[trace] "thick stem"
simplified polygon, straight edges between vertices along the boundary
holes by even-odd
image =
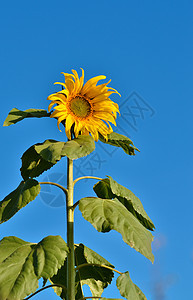
[[[72,160],[68,158],[68,162],[67,179],[68,179],[67,186],[67,191],[68,189],[67,196],[67,244],[69,248],[70,252],[69,252],[67,260],[67,299],[70,300],[75,300],[75,273],[74,266],[75,268],[74,255],[74,220],[73,199],[73,185],[74,187],[73,180],[73,160]]]

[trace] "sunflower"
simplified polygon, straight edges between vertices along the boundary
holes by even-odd
[[[63,89],[60,91],[50,95],[47,99],[52,101],[49,105],[48,110],[50,111],[54,104],[54,112],[51,113],[50,117],[59,119],[58,120],[57,124],[60,131],[61,131],[59,126],[61,122],[65,125],[65,129],[68,139],[71,139],[72,132],[76,138],[79,134],[83,135],[87,135],[91,134],[95,141],[98,141],[99,133],[107,140],[107,135],[113,132],[113,130],[109,122],[116,125],[115,121],[117,113],[119,113],[119,109],[118,104],[114,103],[109,97],[111,94],[116,93],[120,95],[115,89],[107,86],[111,80],[104,84],[97,85],[98,81],[107,78],[103,75],[94,77],[89,80],[84,84],[84,71],[82,68],[82,75],[80,78],[75,70],[71,70],[73,74],[64,73],[62,72],[65,78],[65,83],[58,82],[54,83],[62,85]]]

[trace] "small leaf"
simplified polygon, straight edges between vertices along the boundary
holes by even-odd
[[[121,295],[122,296],[126,298],[128,300],[147,300],[147,299],[140,289],[133,283],[129,275],[129,272],[126,272],[118,277],[116,283]]]
[[[28,203],[32,201],[36,198],[40,191],[40,187],[39,183],[35,180],[34,179],[30,179],[25,182],[23,180],[18,187],[1,201],[0,204],[0,223],[2,223],[8,220],[18,212],[21,208],[25,207]]]
[[[109,199],[117,198],[134,216],[140,221],[143,226],[152,231],[155,227],[153,223],[146,213],[140,200],[128,189],[114,181],[112,177],[108,176],[108,178],[102,180],[95,184],[93,188],[98,197],[102,198]]]
[[[34,292],[38,287],[38,281],[42,276],[44,280],[53,276],[63,264],[68,254],[68,248],[66,244],[60,236],[48,236],[42,240],[37,244],[26,242],[16,237],[6,237],[0,241],[0,300],[16,300],[21,299]]]
[[[95,144],[93,138],[90,136],[80,136],[73,140],[66,142],[61,142],[53,140],[47,140],[42,143],[39,143],[32,146],[27,150],[25,152],[22,157],[22,161],[21,174],[24,179],[25,180],[29,178],[37,177],[45,171],[49,169],[58,162],[61,158],[66,156],[71,159],[76,159],[87,155],[91,153],[95,148]]]
[[[78,266],[85,264],[92,264],[89,266],[84,266],[76,270],[76,300],[80,299],[84,297],[82,289],[82,286],[85,284],[89,286],[93,297],[100,297],[103,291],[108,285],[112,280],[114,274],[112,270],[99,266],[104,265],[114,268],[108,261],[98,254],[84,245],[80,244],[75,246],[75,265]],[[67,277],[67,267],[65,262],[64,266],[58,271],[57,275],[50,279],[51,283],[60,284],[66,287],[67,285],[66,279]],[[55,292],[63,299],[66,299],[66,290],[58,287],[54,287]],[[91,265],[93,264],[97,264],[97,266]]]
[[[16,109],[18,108],[13,108],[9,113],[5,121],[4,122],[3,126],[9,126],[13,124],[15,124],[20,121],[26,118],[37,117],[35,118],[48,117],[51,115],[46,110],[42,109],[30,109],[23,111]]]
[[[88,221],[100,232],[108,232],[111,230],[115,230],[121,233],[123,239],[125,243],[126,243],[149,259],[152,263],[154,259],[151,249],[151,244],[153,237],[151,233],[134,217],[132,213],[125,208],[116,198],[112,200],[110,199],[93,198],[89,197],[90,198],[84,198],[79,201],[79,208],[82,213],[83,217]]]
[[[139,149],[138,149],[134,146],[132,141],[127,137],[123,135],[119,134],[115,132],[112,132],[112,133],[108,135],[108,140],[106,141],[102,135],[99,135],[99,137],[100,141],[106,144],[112,145],[113,146],[120,147],[127,153],[125,154],[131,155],[135,155],[135,150],[139,152],[140,152]]]

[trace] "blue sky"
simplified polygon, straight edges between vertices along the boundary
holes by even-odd
[[[113,152],[109,146],[107,152],[98,145],[96,152],[98,156],[90,156],[89,161],[84,160],[76,161],[74,177],[78,176],[78,166],[83,173],[85,166],[88,173],[102,177],[110,175],[117,181],[131,190],[140,198],[147,212],[156,225],[154,248],[155,261],[154,266],[144,257],[124,244],[119,234],[115,232],[100,234],[87,222],[82,217],[77,208],[76,215],[75,241],[83,243],[105,257],[121,271],[129,271],[132,279],[142,290],[149,300],[191,299],[193,295],[192,286],[193,243],[192,234],[192,144],[191,134],[192,130],[193,90],[192,86],[193,74],[193,1],[166,0],[132,1],[128,0],[118,1],[38,1],[32,1],[16,1],[2,2],[0,6],[0,66],[1,108],[0,124],[1,144],[1,200],[17,186],[21,180],[20,171],[22,153],[33,144],[49,138],[63,140],[65,134],[58,131],[55,120],[48,119],[26,120],[16,125],[7,128],[2,126],[9,111],[14,107],[24,110],[30,108],[48,108],[47,96],[57,90],[52,83],[63,80],[61,72],[70,72],[72,68],[79,71],[81,67],[85,69],[86,80],[94,76],[103,74],[112,80],[111,85],[121,93],[121,98],[114,96],[114,100],[120,104],[122,117],[119,117],[117,129],[119,133],[128,134],[141,152],[134,157],[129,157],[120,150]],[[16,215],[13,219],[1,225],[1,237],[15,235],[27,241],[38,242],[45,236],[58,234],[65,238],[66,231],[65,218],[65,209],[62,205],[62,196],[55,190],[44,189],[39,197]],[[43,174],[40,178],[50,177],[65,181],[66,162],[64,158],[51,170]],[[93,195],[92,186],[96,181],[77,183],[76,200],[82,197]],[[33,299],[58,299],[53,291],[45,291]],[[115,285],[105,291],[104,296],[119,297],[119,293]],[[49,203],[45,195],[51,196],[55,191],[58,198]],[[96,161],[103,160],[102,164]]]

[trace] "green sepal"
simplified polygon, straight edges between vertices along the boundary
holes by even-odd
[[[38,281],[41,277],[45,280],[53,276],[64,263],[68,253],[68,248],[64,240],[59,236],[49,236],[43,239],[37,244],[26,242],[16,237],[4,237],[0,242],[0,300],[13,300],[24,299],[28,295],[35,292],[38,287]]]
[[[106,144],[112,145],[113,146],[120,147],[124,150],[126,154],[131,155],[135,155],[135,150],[139,152],[140,152],[140,150],[134,146],[133,142],[127,137],[123,135],[119,134],[115,132],[113,132],[107,136],[108,138],[108,140],[106,140],[100,133],[99,136],[100,141]]]
[[[135,218],[131,212],[127,210],[125,206],[117,199],[105,199],[90,197],[86,198],[82,198],[79,202],[79,208],[82,213],[83,217],[88,221],[100,232],[108,232],[111,230],[115,230],[121,234],[124,242],[139,252],[147,258],[153,263],[154,259],[151,248],[151,242],[153,241],[153,237],[150,231],[149,231]]]
[[[29,178],[37,177],[45,171],[49,169],[59,161],[63,157],[67,157],[74,160],[85,156],[91,153],[95,148],[95,142],[91,136],[80,135],[76,138],[70,141],[66,142],[61,142],[53,140],[47,140],[42,143],[39,143],[32,146],[27,150],[25,152],[22,157],[22,161],[21,174],[24,179],[25,180]]]
[[[15,124],[20,121],[26,118],[36,117],[37,118],[48,117],[51,115],[46,110],[42,109],[30,109],[23,111],[20,110],[16,108],[13,108],[9,113],[7,117],[4,122],[3,126],[9,126]]]
[[[111,282],[114,275],[112,270],[102,267],[98,266],[94,266],[91,264],[105,265],[114,268],[108,261],[98,254],[84,245],[80,244],[75,246],[75,266],[79,266],[83,264],[90,264],[92,265],[82,267],[76,271],[76,300],[80,299],[84,297],[82,289],[82,286],[85,284],[89,286],[93,297],[100,297],[103,291]],[[51,283],[56,284],[60,284],[66,287],[67,285],[67,266],[66,261],[63,267],[59,270],[57,274],[50,279]],[[58,296],[59,296],[63,299],[66,299],[66,290],[59,287],[54,287],[54,290]]]
[[[26,181],[22,181],[17,188],[8,195],[1,201],[0,202],[0,223],[7,221],[17,213],[21,208],[25,207],[28,203],[32,201],[36,198],[40,191],[40,185],[37,180],[32,179],[30,179]]]
[[[145,211],[141,202],[139,198],[135,196],[133,192],[121,185],[116,182],[112,177],[108,176],[108,178],[102,180],[95,184],[93,188],[95,192],[99,198],[111,199],[116,198],[141,222],[141,224],[150,230],[154,230],[155,227],[153,223]]]
[[[129,272],[125,272],[117,278],[116,284],[118,289],[119,289],[121,296],[125,297],[128,300],[147,300],[147,299],[138,286],[133,283],[130,277]]]

